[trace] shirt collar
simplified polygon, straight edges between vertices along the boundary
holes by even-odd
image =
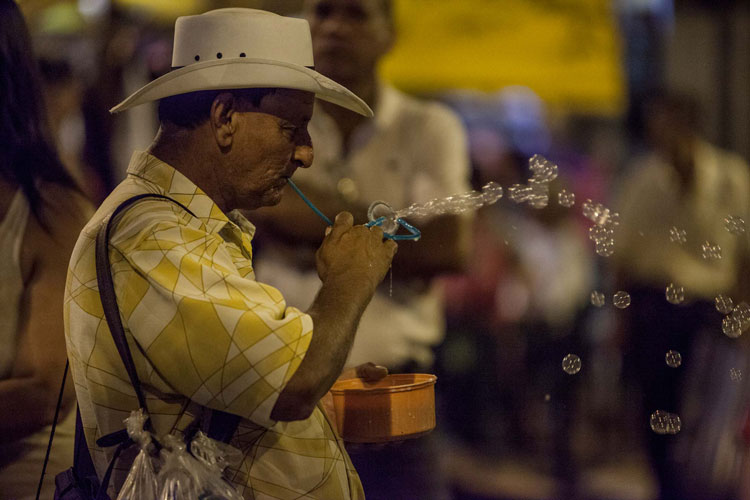
[[[212,233],[218,233],[228,224],[247,233],[252,237],[255,230],[254,226],[243,216],[237,210],[230,212],[229,216],[222,211],[208,195],[183,174],[173,167],[147,152],[141,151],[135,151],[132,156],[126,174],[137,177],[155,187],[158,192],[167,196],[184,205],[204,223],[208,231]]]

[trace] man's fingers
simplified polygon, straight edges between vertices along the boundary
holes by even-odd
[[[330,235],[333,239],[337,239],[341,237],[341,235],[353,226],[353,217],[351,213],[347,212],[340,212],[336,217],[333,225],[331,229],[331,235]]]
[[[369,229],[370,231],[378,240],[379,241],[383,239],[383,231],[381,227],[377,226],[371,226]]]
[[[388,370],[385,366],[376,365],[373,363],[369,362],[357,366],[356,369],[357,377],[361,378],[368,382],[374,382],[379,380],[383,378],[388,375]]]

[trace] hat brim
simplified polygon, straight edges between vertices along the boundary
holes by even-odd
[[[196,63],[171,71],[142,87],[109,111],[117,113],[135,106],[167,97],[202,90],[223,90],[249,88],[285,88],[312,92],[317,97],[368,117],[372,116],[373,112],[365,102],[345,87],[307,67],[278,61],[248,58],[229,58]]]

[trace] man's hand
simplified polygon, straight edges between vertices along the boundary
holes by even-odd
[[[327,233],[316,255],[317,266],[322,285],[308,312],[314,323],[313,336],[306,354],[296,371],[280,394],[271,413],[271,419],[285,421],[307,419],[341,373],[352,344],[360,318],[386,273],[398,246],[391,240],[384,241],[382,229],[353,225],[353,216],[345,211],[337,216],[334,224]],[[369,375],[372,369],[366,369],[363,373]]]
[[[342,212],[337,215],[333,226],[329,229],[321,245],[316,254],[316,261],[318,274],[322,282],[326,283],[329,279],[343,280],[354,286],[367,286],[372,292],[383,279],[397,250],[397,244],[391,240],[384,240],[382,229],[376,226],[369,228],[362,225],[353,226],[353,216],[347,212]]]

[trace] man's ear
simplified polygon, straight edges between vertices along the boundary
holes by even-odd
[[[222,150],[232,145],[233,140],[236,129],[237,112],[236,107],[237,102],[235,97],[230,92],[223,92],[215,97],[211,107],[209,120],[217,143]]]

